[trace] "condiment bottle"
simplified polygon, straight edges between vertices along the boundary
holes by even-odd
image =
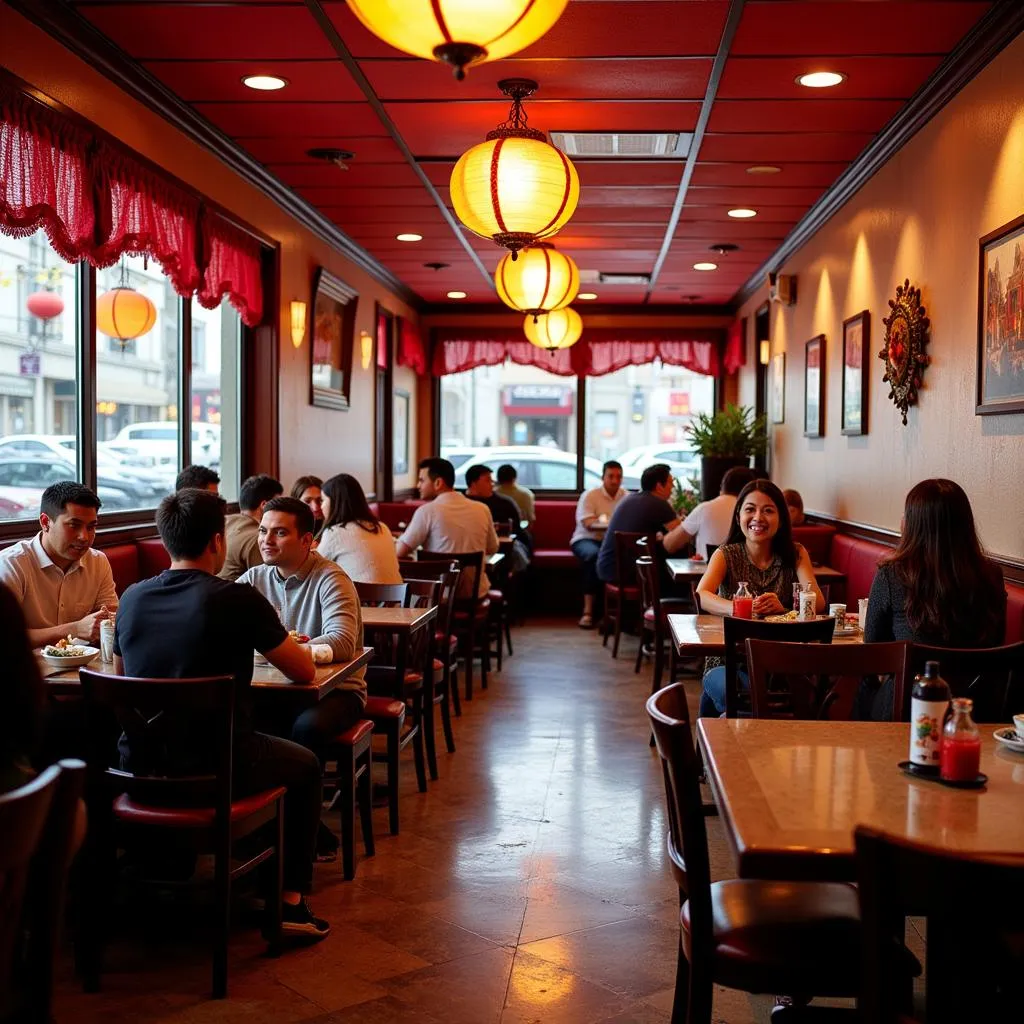
[[[980,735],[971,715],[973,701],[966,698],[954,698],[952,702],[952,714],[945,723],[940,750],[940,774],[943,779],[954,781],[973,781],[979,775],[981,746]]]
[[[752,619],[753,615],[753,596],[746,581],[741,581],[738,586],[733,598],[732,607],[732,613],[735,618]]]
[[[925,664],[924,673],[915,678],[911,701],[911,723],[909,760],[913,765],[938,771],[940,760],[940,743],[944,719],[949,707],[950,695],[949,687],[939,674],[939,662],[930,661]]]

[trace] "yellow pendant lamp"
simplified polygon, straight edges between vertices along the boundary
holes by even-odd
[[[486,135],[488,140],[463,153],[453,170],[450,181],[451,197],[457,216],[468,229],[512,251],[514,260],[517,250],[553,235],[567,223],[575,211],[579,198],[579,179],[573,163],[559,150],[548,143],[543,132],[528,127],[521,101],[536,90],[538,83],[523,79],[506,79],[498,83],[500,90],[514,100],[508,120]]]
[[[535,316],[564,307],[574,300],[579,290],[579,272],[574,260],[548,243],[539,243],[522,251],[517,258],[515,253],[503,256],[495,272],[495,284],[499,298],[512,309]]]
[[[527,338],[533,345],[551,352],[570,347],[578,341],[581,335],[583,326],[581,316],[569,306],[542,315],[536,318],[527,315],[524,322],[524,332]]]
[[[508,56],[533,43],[552,27],[564,11],[568,0],[348,0],[349,8],[368,30],[395,48],[422,58],[444,62],[453,66],[456,79],[464,79],[466,67]]]

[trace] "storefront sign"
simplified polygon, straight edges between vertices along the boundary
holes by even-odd
[[[41,357],[39,353],[35,352],[19,353],[19,375],[29,377],[36,377],[40,376],[41,366]]]

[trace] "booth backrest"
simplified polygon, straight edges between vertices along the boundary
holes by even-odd
[[[396,535],[405,528],[398,525],[401,523],[408,524],[418,506],[424,504],[423,500],[418,499],[402,502],[378,502],[370,503],[371,510]]]
[[[141,540],[137,542],[139,557],[139,579],[147,579],[158,575],[170,566],[170,557],[162,542],[158,537]]]
[[[1024,586],[1012,583],[1006,584],[1007,598],[1006,630],[1005,643],[1009,644],[1024,641]]]
[[[107,547],[102,549],[110,564],[117,594],[121,595],[127,587],[143,578],[140,574],[138,545],[134,542]]]
[[[575,528],[575,513],[577,502],[572,500],[548,500],[540,499],[535,501],[536,521],[532,530],[535,550],[561,550],[568,551],[571,538]]]
[[[833,538],[830,552],[827,563],[830,567],[844,573],[847,577],[845,592],[847,605],[855,610],[858,599],[868,597],[877,566],[881,558],[892,551],[891,547],[843,534],[836,534]]]
[[[803,545],[807,550],[813,563],[817,565],[830,565],[831,550],[832,540],[836,533],[835,527],[828,525],[803,525],[793,528],[792,533],[794,541]]]

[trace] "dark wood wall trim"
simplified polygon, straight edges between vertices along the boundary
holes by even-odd
[[[1024,30],[1024,5],[1018,0],[997,0],[942,63],[929,79],[791,230],[774,254],[751,276],[732,301],[739,306],[762,288],[768,271],[776,271],[834,216],[866,182],[993,59]]]
[[[9,5],[119,87],[223,162],[242,179],[259,190],[301,225],[363,270],[414,308],[419,308],[420,300],[416,294],[312,205],[300,197],[272,174],[259,162],[131,59],[83,17],[60,0],[8,0]]]

